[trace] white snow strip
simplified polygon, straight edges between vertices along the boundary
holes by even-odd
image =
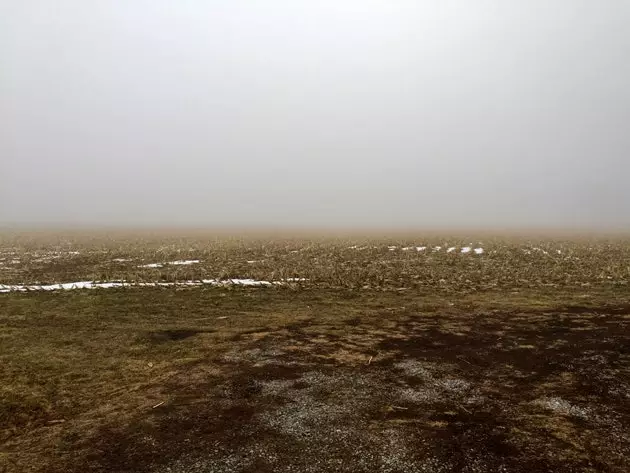
[[[405,251],[409,251],[415,248],[413,247],[403,247],[402,250]]]
[[[49,285],[0,285],[0,293],[13,292],[40,291],[68,290],[77,289],[89,289],[97,287],[109,288],[114,287],[120,287],[125,284],[121,282],[109,282],[97,283],[90,281],[77,281],[79,282],[64,283]]]
[[[447,253],[450,253],[455,251],[456,249],[456,247],[450,247],[447,249]]]
[[[131,259],[121,258],[116,258],[111,261],[115,262],[119,262],[119,263],[132,261]]]
[[[199,264],[200,262],[200,260],[180,260],[176,261],[169,262],[166,264],[173,265],[184,265]]]
[[[440,246],[436,246],[432,249],[435,251],[439,251],[443,248]]]
[[[468,253],[472,251],[472,248],[470,247],[464,247],[462,248],[461,249],[461,253]]]
[[[474,250],[475,254],[480,255],[484,253],[484,249],[482,248],[475,248]]]
[[[390,251],[394,251],[399,247],[395,246],[388,246],[388,250]]]
[[[425,246],[418,246],[420,247],[416,247],[416,251],[421,252],[426,250],[428,248]]]
[[[270,286],[273,284],[281,284],[281,282],[276,282],[262,281],[251,279],[229,279],[225,280],[203,280],[201,283],[214,286],[227,286],[231,285],[246,286],[258,286],[256,287],[265,286]]]
[[[176,260],[178,261],[174,261],[162,263],[154,263],[146,264],[138,266],[140,268],[161,268],[167,265],[189,265],[196,264],[200,263],[200,260]]]
[[[286,278],[288,279],[273,282],[261,280],[249,279],[228,279],[224,280],[208,279],[197,281],[161,282],[147,282],[131,283],[123,281],[102,282],[84,281],[46,285],[0,285],[0,293],[40,291],[72,290],[77,289],[84,289],[134,287],[171,287],[194,286],[238,286],[261,287],[267,287],[275,285],[284,285],[289,283],[306,281],[308,279],[302,278]]]

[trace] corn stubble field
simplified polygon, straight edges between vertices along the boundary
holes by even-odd
[[[171,473],[254,472],[630,472],[630,238],[510,238],[403,235],[396,237],[278,237],[159,233],[6,233],[0,239],[0,472],[138,472]]]

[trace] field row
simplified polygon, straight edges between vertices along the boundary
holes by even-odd
[[[247,280],[273,284],[291,279],[299,280],[301,286],[356,288],[409,289],[416,287],[432,288],[441,291],[482,290],[495,288],[570,287],[586,287],[594,285],[626,285],[630,279],[630,242],[626,240],[560,241],[524,241],[494,240],[472,242],[468,240],[455,241],[447,239],[428,241],[360,241],[326,239],[318,240],[246,240],[232,239],[210,240],[149,240],[135,239],[115,241],[68,241],[46,244],[7,239],[0,242],[0,283],[5,291],[17,285],[22,290],[36,286],[55,287],[60,284],[79,286],[87,281],[94,286],[124,284],[200,285],[208,280],[221,282]]]

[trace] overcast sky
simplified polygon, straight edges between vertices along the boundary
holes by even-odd
[[[555,226],[630,227],[630,2],[623,0],[444,0],[194,1],[0,0],[0,224],[250,225],[365,226]]]

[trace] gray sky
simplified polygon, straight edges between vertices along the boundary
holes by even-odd
[[[444,0],[196,1],[0,0],[0,223],[172,225],[279,225],[511,226],[546,225],[630,227],[630,2],[623,0]]]

